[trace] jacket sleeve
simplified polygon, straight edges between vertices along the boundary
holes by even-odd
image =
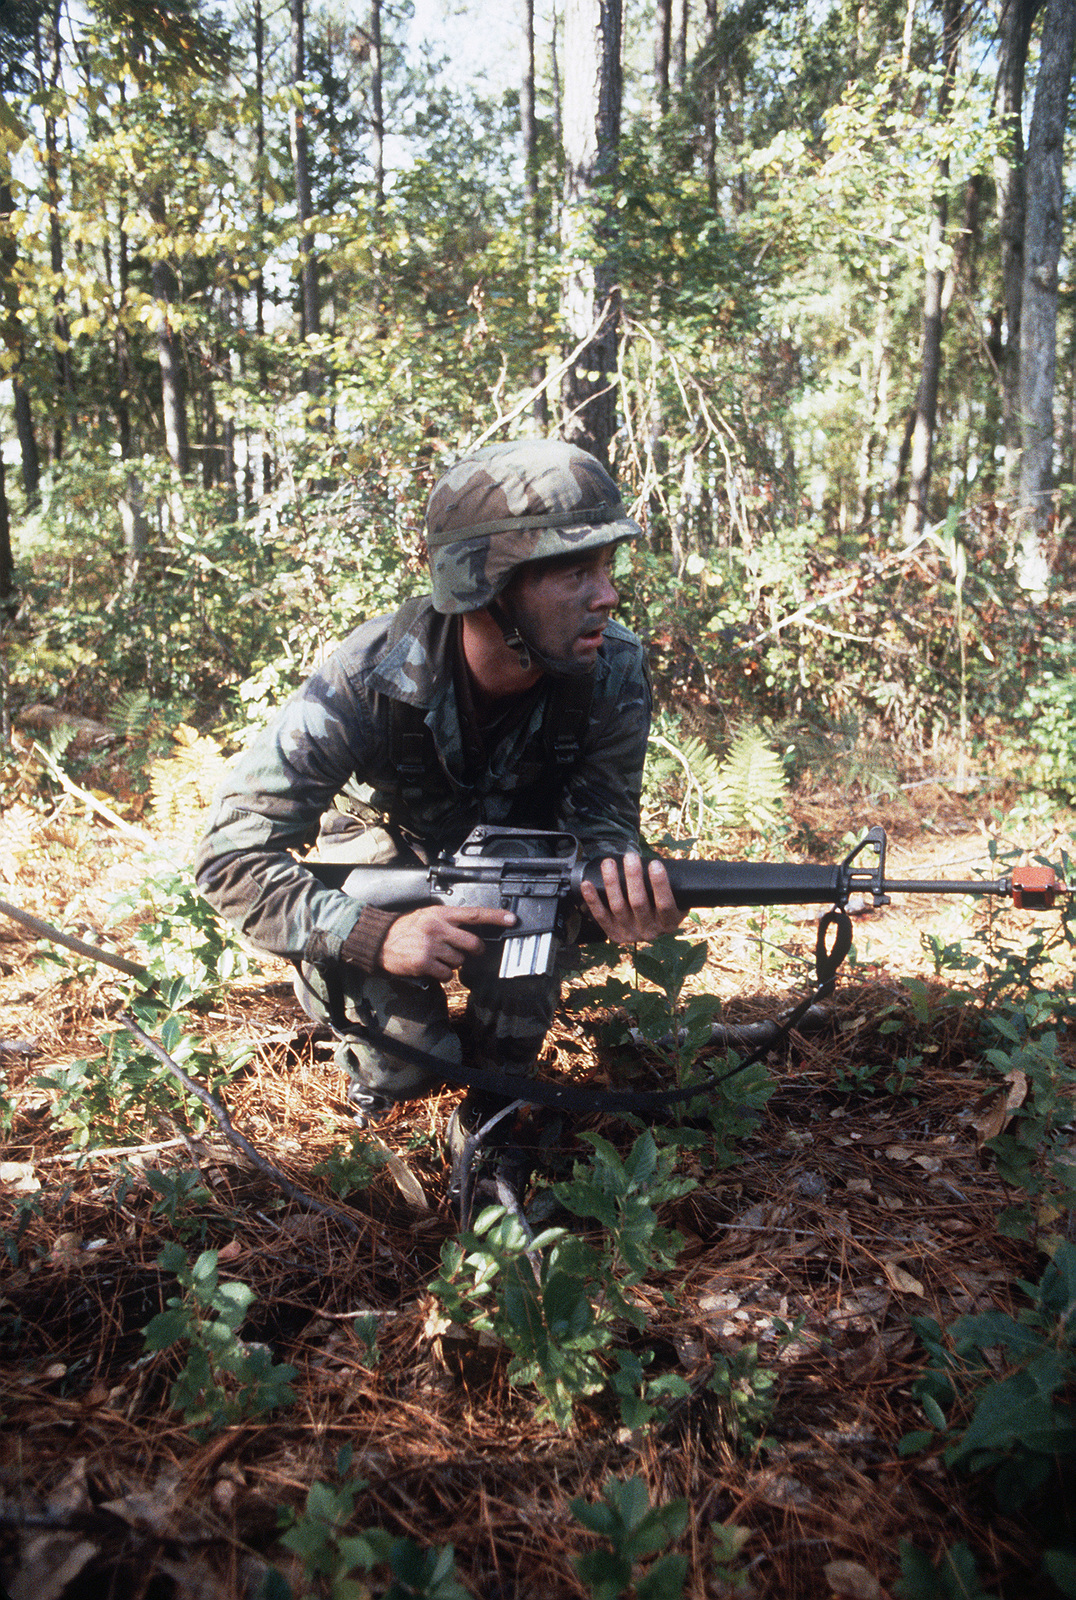
[[[362,908],[354,898],[319,884],[292,852],[306,849],[317,837],[321,817],[353,774],[361,775],[376,760],[377,740],[372,713],[340,651],[302,687],[234,765],[215,797],[208,828],[197,850],[194,863],[198,888],[214,908],[261,950],[288,958],[321,961],[338,958],[361,918]]]
[[[560,825],[579,839],[582,854],[588,858],[640,849],[640,807],[643,773],[652,712],[652,687],[642,643],[625,629],[610,625],[605,669],[596,683],[582,759],[569,780],[562,800]]]

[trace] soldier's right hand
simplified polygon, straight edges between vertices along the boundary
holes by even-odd
[[[430,978],[446,982],[467,957],[481,954],[485,947],[483,940],[469,929],[476,926],[512,927],[517,919],[513,912],[492,907],[448,907],[434,904],[402,915],[391,924],[381,949],[380,966],[390,975],[411,978]]]

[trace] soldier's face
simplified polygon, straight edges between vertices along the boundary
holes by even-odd
[[[571,672],[589,671],[595,664],[605,628],[618,602],[618,594],[611,581],[614,547],[604,547],[518,573],[506,594],[510,610],[522,634],[548,661]]]

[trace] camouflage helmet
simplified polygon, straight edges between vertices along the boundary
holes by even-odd
[[[426,532],[434,607],[443,614],[481,610],[505,588],[516,571],[526,563],[595,548],[638,536],[642,530],[626,513],[614,481],[593,455],[561,440],[530,440],[490,445],[461,460],[440,479],[432,491],[426,514]]]

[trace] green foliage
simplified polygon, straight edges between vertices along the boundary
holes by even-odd
[[[557,1200],[575,1216],[600,1223],[607,1236],[603,1278],[604,1297],[617,1313],[641,1328],[646,1322],[641,1311],[622,1292],[640,1282],[651,1272],[673,1268],[683,1239],[660,1224],[655,1208],[692,1191],[697,1183],[676,1173],[677,1149],[658,1145],[652,1130],[639,1134],[627,1156],[623,1160],[609,1141],[590,1131],[581,1136],[595,1148],[591,1162],[574,1164],[572,1179],[552,1186]]]
[[[860,1061],[849,1059],[837,1066],[834,1078],[835,1087],[844,1092],[873,1094],[883,1092],[890,1094],[908,1094],[916,1088],[917,1075],[923,1064],[923,1057],[919,1053],[898,1057],[891,1063],[879,1058],[868,1057]]]
[[[937,1431],[947,1442],[942,1459],[948,1468],[991,1475],[998,1504],[1008,1511],[1023,1511],[1047,1545],[1049,1569],[1064,1594],[1071,1594],[1072,1563],[1076,1557],[1076,1531],[1071,1512],[1071,1488],[1076,1479],[1076,1411],[1070,1399],[1076,1390],[1076,1246],[1061,1244],[1038,1284],[1020,1283],[1030,1303],[1015,1316],[998,1311],[962,1316],[944,1330],[931,1318],[912,1320],[932,1363],[914,1387],[931,1431],[919,1431],[902,1441],[903,1454],[931,1445]]]
[[[291,1383],[297,1369],[273,1362],[268,1347],[243,1343],[238,1332],[256,1296],[243,1282],[219,1280],[216,1250],[205,1251],[191,1264],[181,1246],[172,1243],[157,1257],[161,1271],[174,1275],[183,1293],[166,1300],[166,1310],[155,1316],[143,1331],[146,1352],[164,1352],[183,1345],[186,1359],[170,1390],[170,1402],[200,1438],[206,1437],[239,1420],[256,1419],[295,1401]]]
[[[309,1600],[316,1596],[329,1600],[364,1600],[372,1591],[354,1575],[388,1568],[388,1585],[378,1590],[384,1600],[469,1600],[468,1592],[456,1581],[453,1547],[424,1551],[409,1539],[395,1538],[375,1526],[352,1534],[346,1531],[355,1514],[356,1503],[366,1484],[355,1478],[335,1486],[315,1480],[310,1486],[301,1515],[289,1509],[280,1510],[278,1520],[283,1529],[280,1542],[300,1559],[305,1580],[316,1587],[296,1596],[279,1574],[274,1573],[271,1595],[263,1589],[264,1600]],[[341,1476],[351,1468],[352,1449],[346,1445],[340,1452],[336,1468]]]
[[[196,1235],[204,1236],[205,1221],[192,1213],[211,1204],[212,1194],[206,1187],[202,1175],[197,1169],[178,1169],[171,1171],[146,1168],[144,1174],[146,1181],[157,1197],[151,1208],[152,1215],[165,1218],[181,1240],[189,1241]]]
[[[734,828],[745,827],[760,834],[773,834],[784,824],[787,782],[781,761],[764,735],[757,729],[745,728],[737,733],[720,767],[715,794],[716,808],[728,825]]]
[[[748,1589],[749,1577],[740,1565],[743,1550],[751,1536],[751,1530],[730,1522],[726,1523],[710,1523],[710,1529],[713,1539],[714,1574],[719,1584],[732,1593]]]
[[[901,1600],[997,1600],[996,1596],[985,1593],[980,1584],[973,1554],[965,1544],[959,1543],[943,1550],[936,1561],[903,1539],[900,1544],[901,1578],[895,1589]]]
[[[385,1153],[373,1145],[360,1131],[352,1134],[348,1146],[334,1146],[329,1155],[311,1168],[312,1175],[325,1177],[334,1195],[343,1199],[370,1186],[387,1159]]]
[[[1037,753],[1032,771],[1033,778],[1049,792],[1071,805],[1076,803],[1076,650],[1070,626],[1060,637],[1048,635],[1043,639],[1035,674],[1027,686],[1026,724],[1028,741]]]
[[[33,1081],[53,1094],[52,1114],[58,1125],[68,1130],[73,1148],[86,1151],[98,1145],[121,1142],[133,1124],[142,1127],[154,1112],[195,1131],[203,1130],[210,1116],[200,1100],[191,1096],[172,1074],[124,1028],[101,1034],[104,1055],[59,1064],[38,1075]],[[157,999],[141,994],[129,1007],[144,1031],[159,1030],[160,1045],[191,1078],[202,1081],[211,1094],[221,1089],[252,1054],[244,1043],[222,1057],[215,1046],[206,1046],[199,1036],[187,1031],[187,1017],[168,1006],[173,993],[183,1005],[190,990],[186,979],[176,979]]]
[[[601,1136],[586,1135],[596,1151],[592,1163],[576,1163],[571,1180],[553,1187],[557,1200],[577,1217],[599,1222],[606,1234],[601,1248],[557,1226],[530,1237],[518,1219],[502,1207],[487,1207],[469,1230],[442,1246],[440,1274],[430,1284],[453,1321],[496,1335],[513,1354],[507,1373],[514,1384],[534,1384],[541,1397],[540,1413],[568,1428],[577,1399],[600,1392],[607,1384],[607,1358],[614,1342],[617,1317],[641,1328],[646,1319],[628,1291],[651,1272],[673,1267],[681,1240],[659,1224],[655,1207],[694,1188],[694,1181],[674,1175],[675,1152],[659,1148],[650,1132],[639,1135],[625,1159]],[[636,1426],[656,1413],[650,1403],[661,1393],[682,1393],[678,1384],[644,1379],[642,1363],[621,1356],[612,1386],[620,1397],[626,1425]]]
[[[988,1019],[989,1032],[1003,1043],[985,1050],[986,1061],[1011,1083],[1013,1074],[1021,1075],[1027,1091],[1013,1110],[1003,1131],[986,1142],[1002,1181],[1025,1192],[1031,1204],[1007,1208],[998,1217],[998,1230],[1012,1237],[1026,1237],[1044,1222],[1076,1205],[1076,1166],[1072,1162],[1070,1128],[1073,1097],[1076,1092],[1076,1071],[1061,1052],[1056,1030],[1032,1032],[1037,1019],[1041,1030],[1043,1010],[1048,1018],[1054,1008],[1048,1003],[1035,1018],[1033,1009],[1000,1006]]]
[[[561,1228],[547,1228],[531,1240],[517,1219],[502,1207],[489,1207],[480,1214],[472,1228],[442,1247],[440,1272],[430,1285],[453,1321],[499,1337],[513,1354],[507,1374],[515,1384],[533,1383],[541,1396],[540,1415],[550,1416],[563,1429],[570,1425],[576,1400],[602,1390],[605,1380],[601,1354],[612,1344],[611,1311],[593,1303],[589,1287],[602,1274],[599,1252]]]
[[[135,915],[142,918],[135,932],[144,963],[153,978],[166,989],[171,1007],[212,999],[230,982],[247,974],[251,958],[235,931],[222,922],[196,888],[192,868],[161,864],[113,902],[110,912],[114,920],[126,920]]]
[[[753,1454],[762,1444],[778,1398],[779,1376],[776,1371],[760,1362],[757,1343],[744,1343],[731,1353],[719,1351],[715,1354],[712,1373],[707,1386],[718,1402],[724,1435],[741,1454]],[[801,1316],[790,1326],[778,1323],[779,1349],[797,1336],[804,1322]]]
[[[222,1054],[190,1030],[186,1008],[216,996],[227,981],[246,971],[249,958],[234,933],[225,928],[195,888],[190,870],[162,866],[113,903],[112,916],[128,919],[132,913],[144,916],[136,931],[141,956],[156,986],[137,994],[128,1007],[144,1030],[158,1035],[161,1046],[187,1074],[215,1093],[252,1056],[250,1045],[241,1044]],[[54,1095],[53,1114],[60,1126],[69,1130],[75,1148],[121,1141],[133,1122],[157,1112],[197,1131],[206,1126],[207,1112],[200,1101],[190,1096],[158,1059],[123,1028],[103,1034],[104,1055],[57,1064],[34,1080]]]
[[[714,840],[726,831],[745,829],[768,837],[783,829],[786,821],[787,781],[781,760],[767,736],[758,728],[742,727],[734,736],[725,755],[719,759],[697,735],[678,728],[669,716],[659,716],[651,733],[644,794],[645,814],[660,816],[665,826],[683,833],[690,828],[698,840]]]
[[[623,1481],[611,1477],[605,1484],[602,1499],[593,1505],[577,1497],[568,1502],[573,1515],[584,1527],[606,1541],[608,1547],[576,1557],[573,1563],[594,1600],[616,1600],[631,1593],[635,1600],[678,1600],[683,1593],[687,1569],[687,1557],[671,1552],[660,1556],[641,1574],[633,1577],[638,1563],[662,1550],[685,1531],[688,1519],[688,1502],[680,1498],[664,1506],[651,1507],[645,1482],[640,1476]]]
[[[712,1064],[702,1065],[697,1058],[710,1039],[713,1020],[721,1001],[705,994],[684,997],[685,984],[704,967],[709,949],[704,941],[690,942],[679,934],[661,936],[646,947],[636,947],[632,957],[638,975],[653,988],[634,987],[611,975],[600,983],[574,987],[566,998],[569,1008],[582,1005],[615,1008],[626,1013],[627,1023],[615,1021],[602,1028],[608,1044],[628,1038],[627,1025],[634,1025],[638,1037],[666,1063],[672,1081],[683,1086],[712,1074]],[[734,1144],[755,1126],[755,1117],[774,1089],[761,1063],[739,1072],[740,1058],[732,1051],[718,1075],[727,1074],[704,1098],[684,1101],[684,1116],[708,1119],[712,1132],[708,1157],[723,1167],[735,1161]],[[682,1128],[675,1137],[682,1147],[692,1141],[689,1131]]]

